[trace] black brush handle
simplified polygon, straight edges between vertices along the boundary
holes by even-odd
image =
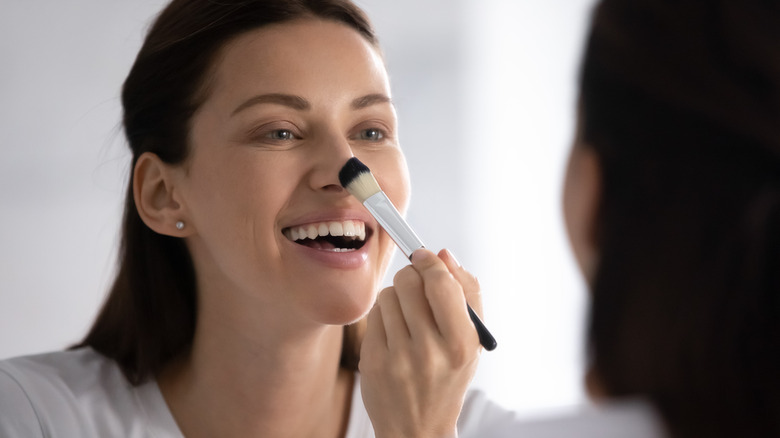
[[[467,304],[468,313],[477,331],[479,340],[481,345],[488,351],[494,350],[497,346],[497,342],[493,336],[486,327],[479,317],[474,311],[471,306]]]

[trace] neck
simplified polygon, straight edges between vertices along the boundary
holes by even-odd
[[[253,318],[261,323],[248,324],[233,312],[230,318],[215,317],[211,315],[200,314],[192,348],[188,355],[169,365],[159,377],[159,384],[165,398],[184,435],[188,437],[211,436],[231,437],[262,436],[288,437],[309,436],[344,436],[351,399],[352,373],[339,368],[343,329],[339,326],[315,326],[304,329],[283,321]]]

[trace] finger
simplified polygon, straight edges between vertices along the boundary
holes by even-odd
[[[397,295],[411,338],[416,341],[418,340],[422,341],[433,333],[438,334],[438,327],[436,323],[424,290],[423,279],[413,266],[407,266],[399,271],[395,276],[393,280],[394,289]]]
[[[480,284],[477,278],[465,269],[461,265],[449,250],[443,249],[437,254],[441,258],[451,273],[462,286],[466,300],[475,312],[482,318],[483,313],[483,309]]]
[[[402,348],[403,345],[409,341],[410,337],[409,330],[406,324],[395,289],[392,287],[387,287],[379,295],[377,302],[381,315],[387,341],[387,345],[389,349]]]
[[[444,262],[431,252],[423,249],[415,251],[412,258],[412,264],[419,273],[423,279],[425,294],[440,332],[447,340],[458,339],[464,336],[470,337],[474,335],[471,320],[467,313],[466,302],[461,285],[449,271]]]
[[[363,357],[364,350],[368,352],[367,354],[371,354],[371,349],[377,348],[387,350],[387,338],[381,312],[379,306],[375,305],[368,314],[367,318],[366,329],[361,346],[361,357]]]

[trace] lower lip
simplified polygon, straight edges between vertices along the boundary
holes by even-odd
[[[370,241],[366,240],[365,244],[359,249],[347,252],[338,252],[316,249],[303,245],[298,244],[293,242],[288,239],[284,240],[293,246],[294,250],[303,256],[314,260],[330,268],[343,269],[355,269],[363,266],[368,261],[368,249],[370,245]]]

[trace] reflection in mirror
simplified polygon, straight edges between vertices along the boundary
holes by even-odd
[[[365,0],[360,3],[375,23],[388,66],[400,128],[400,138],[410,171],[413,193],[407,219],[431,249],[449,248],[466,268],[478,276],[483,289],[485,321],[500,343],[496,352],[484,353],[473,384],[507,407],[527,413],[581,402],[583,288],[567,246],[559,206],[562,176],[573,125],[576,74],[582,38],[592,1],[467,1]],[[58,349],[79,340],[89,326],[113,277],[122,201],[129,160],[121,130],[119,88],[139,48],[147,20],[163,6],[163,0],[110,4],[91,0],[74,7],[54,2],[41,9],[13,1],[0,18],[0,38],[18,42],[4,50],[4,97],[0,106],[5,157],[0,163],[2,210],[0,214],[0,289],[0,321],[0,358]],[[405,262],[397,253],[385,284]]]

